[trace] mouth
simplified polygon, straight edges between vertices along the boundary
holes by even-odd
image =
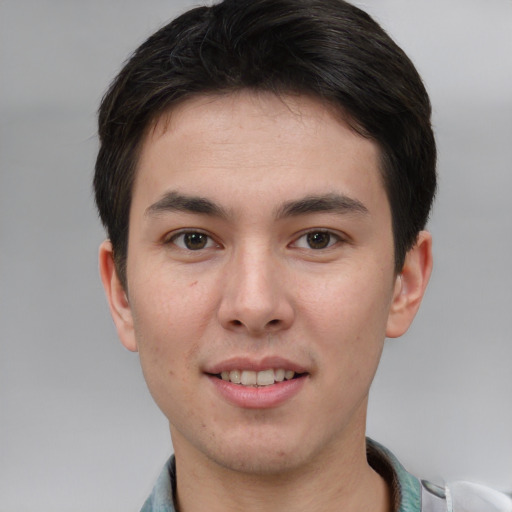
[[[311,375],[308,367],[302,365],[298,362],[277,356],[268,356],[261,358],[233,357],[230,359],[215,363],[203,369],[204,373],[208,378],[215,393],[230,404],[242,409],[271,409],[283,406],[300,394],[307,384]]]
[[[228,371],[223,371],[217,374],[212,374],[212,376],[227,382],[247,387],[265,387],[274,385],[274,384],[301,378],[307,375],[307,373],[301,373],[281,368],[273,369],[272,368],[259,371],[236,369]]]

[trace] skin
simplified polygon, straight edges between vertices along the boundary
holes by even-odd
[[[138,352],[148,388],[169,421],[177,461],[179,510],[261,510],[283,505],[294,511],[317,509],[390,511],[389,492],[382,479],[368,466],[365,454],[365,430],[368,393],[379,362],[385,337],[398,337],[407,330],[420,304],[432,267],[430,234],[421,231],[399,277],[395,273],[390,209],[379,169],[379,151],[375,143],[358,135],[318,100],[302,96],[284,96],[243,92],[237,94],[199,97],[183,103],[161,118],[146,137],[137,172],[130,215],[126,291],[116,273],[109,241],[100,247],[100,269],[111,310],[122,343],[129,349]],[[207,370],[235,356],[258,362],[267,357],[280,357],[301,366],[306,373],[299,391],[276,407],[248,408],[235,405],[221,397]],[[189,211],[190,202],[177,199],[204,198],[211,208],[208,212]],[[326,210],[318,211],[303,199],[323,197]],[[183,231],[196,233],[194,250],[190,249]],[[334,195],[345,200],[344,207],[327,205]],[[300,201],[304,211],[290,210],[290,204]],[[321,243],[313,248],[308,233]]]

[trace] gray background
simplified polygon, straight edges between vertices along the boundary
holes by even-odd
[[[117,341],[97,274],[96,249],[104,236],[94,210],[90,184],[96,148],[95,111],[104,89],[130,51],[162,23],[192,3],[184,1],[128,1],[0,0],[0,511],[137,511],[171,449],[166,422],[146,392],[136,356],[124,350]],[[439,150],[440,191],[430,226],[435,242],[435,270],[424,304],[413,328],[402,340],[389,340],[370,400],[369,434],[389,446],[413,472],[430,479],[471,479],[512,492],[512,201],[512,2],[508,0],[370,0],[357,2],[374,15],[414,59],[431,93]]]

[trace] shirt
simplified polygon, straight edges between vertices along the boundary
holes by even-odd
[[[458,482],[444,487],[438,486],[426,481],[420,480],[408,472],[391,452],[378,443],[368,438],[367,443],[367,458],[370,466],[384,478],[390,486],[394,512],[512,512],[512,501],[504,495],[482,486],[465,482]],[[140,512],[176,512],[173,498],[176,494],[176,469],[174,456],[172,456],[165,465],[150,495],[143,506]]]

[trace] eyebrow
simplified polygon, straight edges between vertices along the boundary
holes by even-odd
[[[279,219],[321,212],[332,212],[340,214],[348,214],[352,213],[367,214],[368,210],[360,201],[341,194],[330,193],[328,194],[307,196],[299,199],[286,202],[276,211],[275,218]],[[222,218],[229,218],[228,212],[219,205],[204,197],[187,195],[173,190],[164,194],[161,199],[149,206],[144,214],[150,216],[176,211],[207,215]]]
[[[228,217],[227,212],[221,207],[210,200],[203,197],[186,195],[175,191],[171,191],[163,195],[164,196],[145,210],[145,215],[158,215],[163,213],[177,211],[200,214],[224,218]]]
[[[330,194],[307,196],[298,200],[291,201],[284,203],[282,207],[277,210],[276,217],[278,219],[288,217],[298,216],[312,213],[331,212],[342,214],[348,214],[352,213],[363,214],[367,214],[368,210],[364,204],[358,200],[341,194],[330,193]]]

